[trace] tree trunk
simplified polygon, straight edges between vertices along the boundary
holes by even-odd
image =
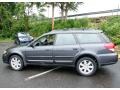
[[[68,10],[68,3],[66,3],[65,10],[65,20],[67,20]]]
[[[65,20],[67,20],[68,10],[65,10]]]
[[[63,21],[64,17],[64,10],[61,9],[61,18]]]
[[[63,21],[64,17],[64,3],[62,2],[60,7],[61,9],[61,18]]]

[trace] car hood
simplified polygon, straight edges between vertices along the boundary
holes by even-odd
[[[15,45],[11,47],[6,50],[6,51],[15,50],[26,50],[24,49],[28,46],[21,46]]]

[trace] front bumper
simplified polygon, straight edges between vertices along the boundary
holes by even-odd
[[[2,57],[3,63],[9,64],[9,57],[7,53],[3,54]]]
[[[117,63],[118,59],[118,54],[116,53],[111,53],[107,54],[103,54],[99,55],[99,59],[98,59],[100,66],[107,65],[109,65]]]

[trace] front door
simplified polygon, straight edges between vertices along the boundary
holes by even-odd
[[[45,63],[53,63],[53,47],[55,35],[48,35],[44,36],[35,41],[32,45],[33,46],[30,46],[27,48],[25,54],[26,52],[26,58],[28,62],[33,62],[40,63],[44,62]]]

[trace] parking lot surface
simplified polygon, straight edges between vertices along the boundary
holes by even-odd
[[[28,66],[22,71],[15,71],[10,68],[9,65],[3,64],[2,59],[2,54],[5,49],[13,45],[12,43],[0,43],[0,88],[39,88],[37,87],[42,88],[112,88],[110,87],[115,88],[115,87],[117,88],[119,87],[120,89],[120,61],[117,62],[119,63],[112,65],[103,67],[97,71],[97,73],[93,76],[89,77],[79,76],[76,72],[74,68],[66,67],[52,67],[34,66]]]

